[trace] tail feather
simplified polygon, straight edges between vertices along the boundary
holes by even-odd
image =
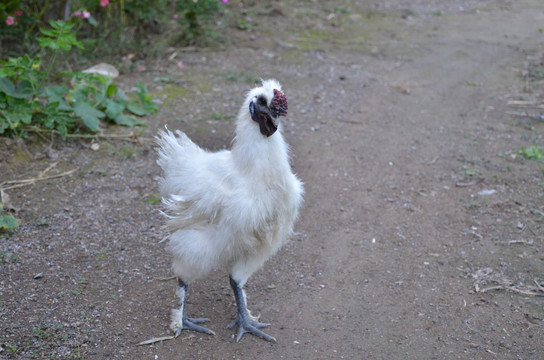
[[[165,131],[160,131],[158,136],[156,137],[156,141],[159,146],[158,153],[159,151],[159,157],[157,161],[158,165],[165,171],[168,171],[170,162],[180,160],[184,157],[202,151],[196,144],[194,144],[186,134],[179,130],[176,131],[177,137],[168,129]]]
[[[158,136],[156,137],[156,141],[159,146],[158,151],[158,158],[157,163],[163,170],[164,176],[160,181],[160,188],[161,194],[164,198],[168,198],[172,193],[176,193],[176,180],[180,174],[184,172],[191,159],[201,154],[204,151],[188,138],[186,134],[178,130],[175,134],[171,131],[167,129],[166,131],[160,131]]]

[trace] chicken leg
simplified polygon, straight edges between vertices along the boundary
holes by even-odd
[[[252,316],[250,312],[247,308],[245,291],[230,275],[230,284],[234,292],[238,313],[237,318],[227,327],[231,329],[238,325],[238,335],[236,340],[238,343],[245,333],[250,333],[266,340],[276,342],[275,338],[259,330],[261,328],[269,326],[270,324],[258,322],[259,317]]]
[[[176,292],[179,297],[179,309],[172,309],[172,321],[170,327],[175,333],[175,337],[179,336],[184,329],[196,331],[214,335],[216,334],[213,331],[207,328],[195,324],[202,323],[210,319],[204,318],[188,318],[186,315],[185,299],[186,297],[188,285],[182,280],[178,278],[178,284],[179,286],[177,292]]]

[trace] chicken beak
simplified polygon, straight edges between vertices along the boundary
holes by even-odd
[[[273,117],[271,111],[269,107],[257,104],[252,101],[249,105],[249,111],[252,119],[259,124],[259,128],[262,135],[269,137],[275,133],[279,125],[279,117]]]

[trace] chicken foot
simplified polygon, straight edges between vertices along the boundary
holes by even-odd
[[[175,333],[176,337],[180,335],[182,331],[186,329],[205,333],[215,335],[213,331],[207,328],[198,325],[196,324],[202,323],[210,319],[204,318],[190,318],[186,316],[186,312],[185,301],[188,286],[185,282],[178,278],[178,283],[179,287],[176,293],[180,298],[179,302],[180,308],[172,310],[172,321],[170,327]]]
[[[239,342],[245,333],[250,333],[266,340],[276,342],[275,338],[258,329],[269,326],[270,324],[258,322],[259,317],[252,316],[250,312],[247,308],[245,291],[243,289],[231,276],[230,279],[230,284],[234,292],[238,313],[237,318],[227,327],[231,329],[238,325],[238,333],[236,341]]]

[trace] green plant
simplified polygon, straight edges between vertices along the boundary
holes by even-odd
[[[253,27],[251,25],[246,22],[242,20],[238,22],[238,29],[243,30],[249,30]]]
[[[17,347],[11,346],[16,352],[10,355],[16,355],[20,353],[25,354],[24,358],[45,358],[49,359],[84,358],[87,354],[81,351],[79,342],[77,336],[74,332],[67,331],[61,323],[41,323],[32,328],[31,338],[17,343]],[[8,356],[11,354],[8,351]]]
[[[471,168],[466,165],[464,165],[460,168],[463,170],[464,170],[464,177],[467,178],[476,178],[481,176],[481,172],[477,169],[475,168]]]
[[[10,232],[18,228],[19,224],[19,220],[15,218],[10,214],[5,215],[1,215],[2,213],[3,206],[0,202],[0,233],[3,232]]]
[[[162,197],[158,194],[153,193],[149,195],[149,196],[145,201],[145,203],[152,205],[154,205],[161,202]]]
[[[42,218],[40,218],[36,220],[36,225],[39,226],[48,226],[49,224],[47,220],[48,219]]]
[[[57,131],[64,139],[71,131],[77,131],[80,123],[92,132],[98,131],[101,118],[117,124],[128,126],[141,125],[145,123],[131,115],[144,116],[157,111],[158,107],[153,103],[145,85],[140,82],[134,95],[128,96],[112,82],[111,78],[98,74],[90,74],[79,72],[63,74],[65,78],[72,79],[71,85],[44,85],[49,81],[59,51],[68,52],[73,46],[84,49],[73,32],[74,24],[60,20],[51,20],[49,29],[39,29],[43,36],[36,38],[42,50],[48,53],[47,69],[42,71],[42,58],[26,55],[0,62],[0,134],[14,134],[22,137],[26,131],[45,132]],[[0,16],[8,8],[4,5],[0,9]]]
[[[93,169],[89,172],[93,174],[98,174],[105,177],[108,176],[109,172],[109,170],[107,169]]]
[[[110,77],[99,74],[91,74],[78,72],[64,75],[72,75],[74,81],[72,86],[62,85],[53,85],[44,87],[40,81],[46,74],[39,72],[40,64],[39,58],[32,59],[26,56],[2,62],[3,66],[0,70],[0,134],[11,133],[21,136],[27,131],[43,132],[48,131],[57,131],[64,139],[68,133],[77,130],[79,120],[91,133],[99,130],[100,120],[104,119],[119,125],[130,126],[142,125],[146,123],[134,117],[147,115],[158,110],[158,106],[153,102],[144,83],[138,83],[135,93],[128,96],[112,82]]]
[[[39,28],[40,31],[44,37],[38,37],[37,40],[41,48],[45,49],[49,49],[52,53],[46,73],[48,77],[54,64],[59,51],[69,51],[74,45],[83,51],[83,46],[81,42],[77,41],[75,34],[71,32],[74,25],[73,23],[68,23],[61,20],[51,20],[49,23],[52,29],[47,29]]]
[[[528,73],[528,77],[532,80],[540,80],[544,79],[544,68],[538,67],[533,67],[529,69]]]
[[[46,37],[54,40],[56,35],[64,35],[66,32],[45,34],[39,29],[47,26],[52,16],[63,14],[65,23],[74,25],[70,31],[77,34],[85,48],[84,57],[102,58],[109,56],[117,56],[121,53],[134,52],[145,47],[146,54],[153,53],[153,49],[163,42],[163,48],[172,38],[167,34],[176,34],[177,40],[183,41],[183,45],[190,43],[203,42],[218,35],[209,29],[213,26],[213,17],[221,12],[223,5],[228,0],[110,0],[82,0],[60,1],[26,0],[3,0],[0,4],[0,48],[10,55],[14,53],[28,53],[36,56],[37,37]],[[156,41],[149,34],[160,34],[165,41]]]
[[[13,253],[10,253],[6,251],[0,251],[0,264],[5,264],[9,262],[10,263],[15,263],[19,261],[19,256]]]
[[[534,145],[528,148],[523,148],[517,153],[527,159],[538,161],[544,161],[544,147],[542,146]]]
[[[75,296],[81,294],[86,287],[88,283],[88,282],[86,279],[82,278],[78,283],[78,288],[74,290],[71,290],[71,294]]]
[[[83,359],[86,357],[86,353],[82,351],[80,347],[75,347],[77,348],[72,349],[72,352],[71,357],[74,359]]]
[[[149,94],[147,88],[144,83],[140,81],[136,86],[137,90],[134,94],[135,94],[136,98],[132,101],[126,103],[127,109],[133,113],[137,115],[143,116],[152,113],[156,112],[158,110],[158,106],[152,102],[152,98]]]
[[[180,37],[183,42],[191,43],[195,43],[204,38],[212,36],[208,31],[207,25],[214,15],[218,14],[221,10],[221,2],[225,3],[228,1],[210,0],[192,0],[190,1],[178,1],[176,5],[182,29]]]
[[[103,249],[102,251],[98,252],[95,253],[95,257],[96,256],[98,260],[101,260],[105,258],[107,254],[107,250]]]
[[[76,73],[76,84],[72,90],[68,91],[67,97],[72,105],[75,115],[82,119],[87,128],[93,132],[98,131],[99,125],[101,119],[106,119],[120,125],[131,126],[146,124],[126,112],[139,116],[148,115],[158,110],[158,106],[152,102],[145,85],[141,82],[137,83],[137,88],[133,96],[129,97],[113,83],[110,77],[97,74]]]
[[[16,344],[6,343],[4,345],[8,354],[12,356],[16,354],[19,349],[19,348]]]

